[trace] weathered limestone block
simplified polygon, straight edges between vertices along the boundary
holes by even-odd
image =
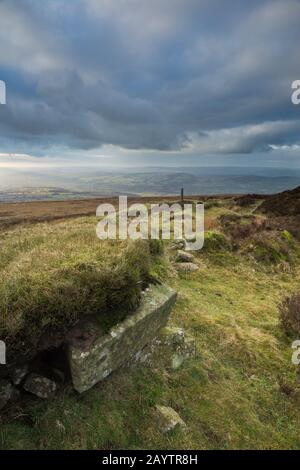
[[[155,412],[156,410],[156,418],[158,422],[159,429],[164,433],[167,433],[175,429],[179,429],[184,430],[187,428],[186,424],[179,415],[173,408],[159,405],[156,405]]]
[[[178,250],[177,254],[176,259],[175,261],[180,263],[185,262],[193,262],[194,260],[194,256],[190,253],[182,250]]]
[[[31,373],[27,378],[23,389],[41,398],[46,399],[55,393],[57,389],[57,384],[53,381],[47,378],[35,373]]]
[[[179,262],[181,263],[176,263],[176,267],[178,271],[185,272],[193,272],[198,270],[200,268],[195,263],[189,262]]]
[[[105,335],[101,332],[101,328],[94,319],[87,323],[89,324],[82,327],[83,332],[81,336],[76,335],[70,335],[68,347],[70,368],[74,387],[79,393],[86,391],[98,382],[106,377],[112,372],[124,364],[133,356],[143,349],[157,334],[160,329],[166,325],[172,308],[176,299],[176,292],[164,285],[150,287],[145,294],[140,306],[136,312],[111,329],[109,333]]]

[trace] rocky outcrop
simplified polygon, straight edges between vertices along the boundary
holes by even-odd
[[[135,313],[111,329],[108,334],[104,334],[95,318],[87,320],[85,325],[81,325],[79,336],[76,330],[71,332],[68,346],[70,367],[74,388],[80,393],[84,392],[128,361],[132,357],[139,353],[144,347],[156,337],[160,329],[166,325],[176,298],[176,292],[164,285],[156,285],[147,289],[140,306]]]

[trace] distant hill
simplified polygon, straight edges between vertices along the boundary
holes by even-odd
[[[259,207],[259,211],[266,213],[271,213],[275,215],[282,216],[291,216],[300,215],[300,185],[294,189],[290,190],[271,196],[263,202],[261,206]]]

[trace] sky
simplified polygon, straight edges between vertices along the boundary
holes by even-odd
[[[222,165],[300,167],[300,107],[291,103],[291,83],[300,78],[300,0],[144,0],[0,0],[0,80],[6,81],[7,103],[0,106],[0,168],[29,168],[71,166],[175,165],[218,166]]]

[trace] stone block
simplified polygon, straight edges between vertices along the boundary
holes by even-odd
[[[106,377],[112,372],[127,362],[157,336],[159,330],[167,324],[172,308],[176,300],[176,292],[164,285],[156,285],[150,287],[143,297],[141,304],[137,310],[123,321],[112,328],[107,334],[103,334],[100,327],[95,319],[87,320],[88,325],[82,325],[82,336],[71,332],[68,344],[68,353],[70,369],[74,388],[81,394]]]

